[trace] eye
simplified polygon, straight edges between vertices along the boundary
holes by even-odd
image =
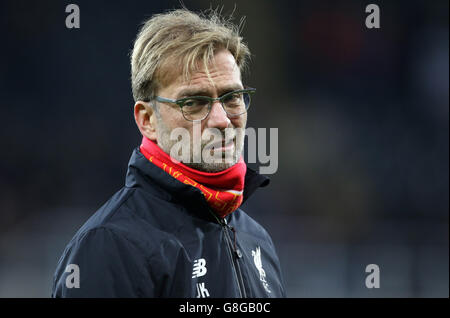
[[[200,111],[208,105],[208,100],[200,98],[191,98],[186,100],[185,100],[182,107],[183,107],[183,111],[190,112],[195,112]]]
[[[198,101],[193,99],[189,99],[191,100],[186,100],[183,104],[184,107],[192,107],[197,105],[198,103]]]
[[[242,100],[242,93],[233,93],[224,97],[223,102],[229,104],[240,104]]]

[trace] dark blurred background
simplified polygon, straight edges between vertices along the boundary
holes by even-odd
[[[269,188],[261,189],[242,207],[271,233],[280,256],[288,297],[449,297],[449,1],[443,1],[192,1],[184,0],[186,7],[195,10],[224,5],[223,13],[230,13],[236,4],[236,22],[242,15],[247,17],[243,34],[253,54],[250,72],[245,78],[247,84],[258,89],[249,114],[249,127],[278,128],[279,142],[278,169]],[[64,247],[80,226],[116,191],[122,187],[131,151],[141,142],[133,119],[130,80],[129,54],[140,23],[153,14],[179,7],[179,1],[76,1],[81,10],[81,29],[67,29],[65,25],[67,1],[0,1],[0,146],[0,297],[49,297],[53,273]],[[373,263],[380,266],[381,289],[365,288],[365,266]],[[378,4],[381,11],[381,29],[367,29],[365,7],[370,3]]]

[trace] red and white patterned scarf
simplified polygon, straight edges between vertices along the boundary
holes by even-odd
[[[197,188],[203,193],[207,202],[212,209],[219,217],[223,218],[237,209],[242,204],[243,198],[244,182],[247,167],[242,157],[236,164],[226,170],[210,173],[195,170],[172,158],[161,149],[156,143],[145,137],[144,136],[140,148],[141,152],[150,162],[163,170],[172,177],[185,184],[188,184]]]

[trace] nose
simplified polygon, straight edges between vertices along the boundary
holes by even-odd
[[[206,123],[208,128],[213,128],[224,129],[229,127],[230,123],[231,122],[226,113],[222,105],[219,101],[215,101],[212,106],[211,110],[207,118],[207,123]]]

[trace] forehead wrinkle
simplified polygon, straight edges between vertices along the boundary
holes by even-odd
[[[240,77],[240,73],[236,75],[235,71],[229,72],[217,69],[215,69],[210,73],[211,79],[208,79],[208,84],[203,82],[208,77],[204,71],[197,72],[193,75],[189,81],[185,81],[180,83],[181,88],[177,94],[178,98],[185,95],[190,96],[198,95],[203,96],[212,96],[216,91],[218,96],[231,91],[236,90],[242,89],[243,87]],[[197,81],[200,81],[201,83],[196,84]]]
[[[166,64],[165,73],[165,80],[162,87],[170,88],[174,94],[172,94],[172,99],[176,95],[178,99],[187,92],[196,92],[212,96],[216,92],[220,96],[222,92],[243,88],[241,80],[240,68],[236,63],[233,56],[229,52],[227,53],[221,53],[214,56],[214,60],[208,66],[209,77],[205,68],[199,60],[197,66],[199,67],[192,72],[187,80],[180,72],[176,62],[172,64]]]
[[[208,64],[207,69],[201,60],[197,61],[197,68],[193,70],[190,75],[189,79],[184,79],[181,75],[178,79],[181,85],[192,85],[191,83],[196,80],[201,80],[207,78],[211,85],[215,85],[213,79],[214,77],[219,78],[229,76],[233,78],[236,74],[239,79],[241,78],[240,69],[235,60],[233,56],[226,50],[221,50],[214,55],[212,61]]]

